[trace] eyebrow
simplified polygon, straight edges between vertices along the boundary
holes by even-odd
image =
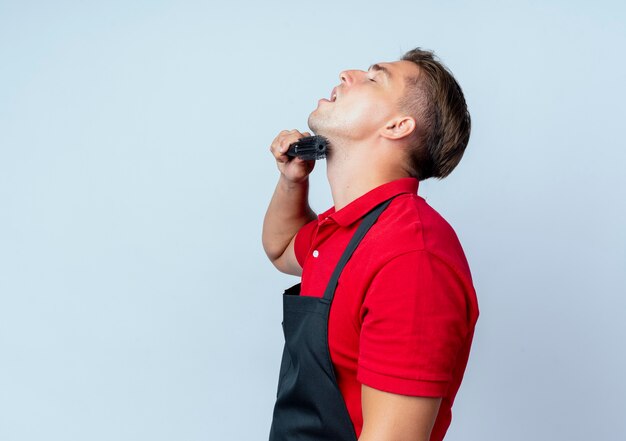
[[[385,67],[380,65],[381,64],[372,64],[368,69],[368,71],[373,69],[375,71],[382,71],[385,75],[388,82],[393,78],[392,74],[391,74],[390,70]]]

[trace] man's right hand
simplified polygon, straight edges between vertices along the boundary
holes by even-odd
[[[286,154],[290,144],[294,143],[303,137],[312,135],[308,132],[300,132],[294,129],[289,131],[285,130],[281,131],[271,144],[270,149],[276,160],[278,168],[281,173],[289,182],[296,183],[301,182],[307,178],[314,168],[316,160],[310,160],[306,161],[296,157],[291,157]]]

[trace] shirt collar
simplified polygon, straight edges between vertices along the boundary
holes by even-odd
[[[407,177],[394,180],[381,185],[373,189],[349,203],[338,211],[336,211],[334,206],[324,212],[318,216],[318,223],[329,217],[342,227],[348,226],[365,215],[372,209],[380,203],[392,197],[402,193],[406,193],[417,194],[419,183],[419,179],[412,177]]]

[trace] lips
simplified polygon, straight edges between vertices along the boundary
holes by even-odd
[[[337,87],[334,87],[331,93],[330,100],[328,101],[332,102],[336,101],[337,97]]]

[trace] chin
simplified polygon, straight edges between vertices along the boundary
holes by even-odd
[[[320,126],[319,122],[319,118],[315,114],[316,110],[315,110],[309,115],[307,123],[310,130],[314,132],[315,134],[319,134]]]

